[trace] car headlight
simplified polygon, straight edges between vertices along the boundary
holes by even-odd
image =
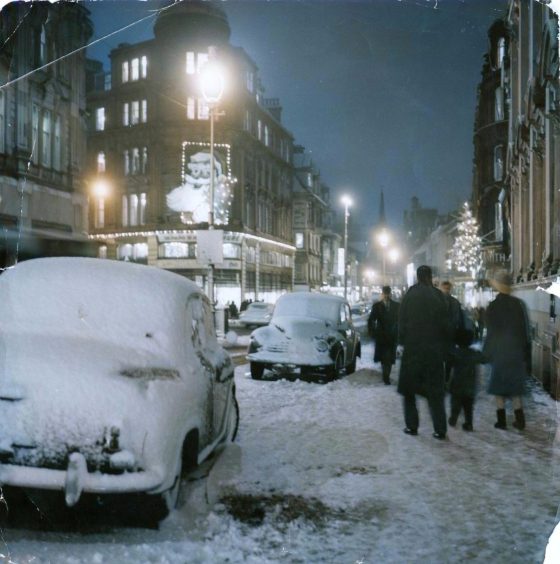
[[[326,352],[329,348],[329,346],[326,340],[322,339],[316,339],[315,342],[315,346],[318,352]]]
[[[262,346],[257,340],[255,337],[251,337],[248,353],[254,353],[258,351],[258,350],[262,348]]]

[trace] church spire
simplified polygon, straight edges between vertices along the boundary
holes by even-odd
[[[381,189],[380,198],[379,216],[379,220],[378,225],[382,226],[386,225],[385,210],[384,199],[384,194],[383,189]]]

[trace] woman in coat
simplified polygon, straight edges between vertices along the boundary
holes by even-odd
[[[513,426],[521,430],[525,428],[525,420],[521,396],[526,392],[526,385],[531,365],[531,343],[528,319],[525,307],[522,301],[510,295],[511,291],[512,278],[508,273],[502,272],[497,274],[491,282],[492,287],[499,292],[494,301],[490,303],[486,312],[486,320],[487,336],[484,346],[484,354],[489,360],[492,366],[491,376],[488,388],[488,393],[496,396],[497,416],[496,428],[507,429],[506,421],[505,398],[511,398],[514,410],[515,420]]]

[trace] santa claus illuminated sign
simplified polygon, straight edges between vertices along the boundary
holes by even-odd
[[[167,195],[167,205],[170,210],[180,213],[183,223],[192,224],[208,222],[210,205],[211,160],[209,143],[191,142],[184,142],[182,146],[182,163],[181,172],[182,184],[170,191]],[[214,224],[228,224],[233,194],[232,188],[235,180],[231,175],[231,167],[230,144],[214,144]]]

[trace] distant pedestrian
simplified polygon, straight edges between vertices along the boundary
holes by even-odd
[[[428,401],[434,429],[433,437],[445,440],[447,428],[444,399],[445,395],[444,370],[443,365],[451,337],[451,324],[443,294],[432,283],[432,272],[429,266],[420,266],[417,271],[418,283],[410,287],[400,304],[399,327],[399,341],[404,347],[397,391],[404,396],[405,434],[417,435],[419,419],[416,403],[416,394],[425,395]]]
[[[440,288],[446,303],[453,334],[453,338],[450,342],[450,346],[445,359],[445,380],[447,384],[449,382],[453,361],[453,352],[456,347],[456,336],[457,332],[465,328],[465,324],[464,315],[461,304],[458,299],[451,295],[452,287],[452,283],[446,280],[441,283]]]
[[[237,319],[239,314],[239,313],[238,309],[234,301],[231,301],[231,302],[228,307],[230,319]]]
[[[249,301],[246,299],[242,301],[240,307],[240,312],[242,312],[246,310],[249,304]]]
[[[390,375],[392,367],[396,359],[396,351],[398,340],[398,325],[399,303],[391,299],[391,286],[383,286],[382,290],[381,299],[373,305],[368,320],[368,331],[370,335],[375,341],[375,345],[374,362],[380,362],[382,366],[382,373],[383,381],[386,385],[390,385]]]
[[[526,386],[531,367],[531,341],[527,313],[524,303],[511,295],[512,276],[505,272],[498,272],[491,282],[492,287],[499,292],[495,300],[490,303],[486,311],[486,324],[487,334],[484,346],[484,354],[489,360],[492,366],[491,376],[488,388],[488,393],[496,396],[497,420],[494,426],[499,429],[507,429],[505,405],[506,398],[511,398],[514,411],[515,419],[513,426],[520,430],[525,429],[525,419],[522,401],[522,396],[526,391]]]
[[[473,431],[473,416],[474,404],[477,391],[477,364],[485,362],[484,357],[481,352],[470,348],[473,341],[473,331],[465,329],[459,329],[456,334],[456,341],[459,347],[452,352],[453,362],[453,368],[449,388],[451,395],[451,413],[448,422],[454,428],[456,424],[461,411],[463,411],[464,417],[463,430],[468,431]]]

